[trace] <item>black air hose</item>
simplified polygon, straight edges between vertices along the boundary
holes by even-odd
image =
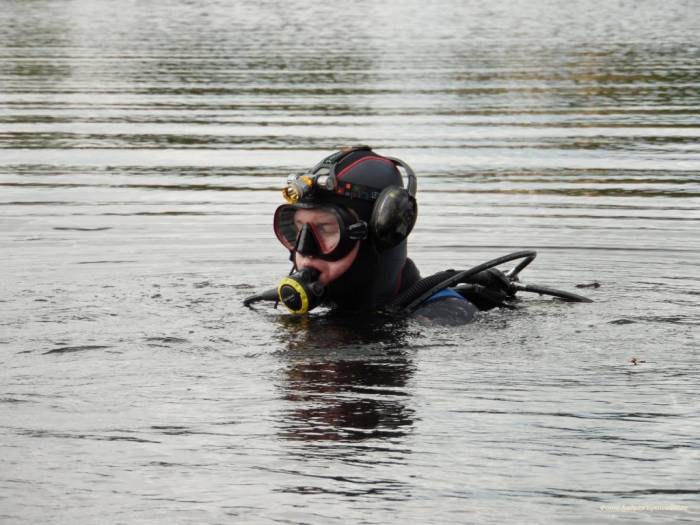
[[[480,272],[507,262],[525,258],[527,262],[519,265],[517,272],[521,270],[537,256],[535,251],[528,250],[515,252],[504,256],[493,259],[464,271],[448,270],[432,275],[418,282],[401,294],[387,306],[386,311],[390,313],[397,313],[410,314],[426,299],[436,292],[454,285]]]
[[[403,308],[410,300],[423,294],[435,286],[457,274],[459,270],[449,269],[434,274],[419,280],[399,295],[385,307],[386,311],[391,312],[397,312]]]

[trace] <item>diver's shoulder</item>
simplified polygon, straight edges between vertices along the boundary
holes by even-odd
[[[414,319],[432,324],[449,325],[459,325],[468,323],[473,321],[478,310],[473,304],[453,289],[447,288],[437,292],[422,302],[412,315]]]

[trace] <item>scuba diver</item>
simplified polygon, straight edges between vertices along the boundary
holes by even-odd
[[[368,146],[357,146],[342,149],[325,158],[305,174],[289,176],[283,195],[287,202],[276,209],[273,222],[275,235],[290,254],[292,271],[276,288],[244,299],[246,307],[260,300],[283,302],[293,314],[302,314],[321,304],[343,312],[358,313],[381,312],[405,317],[411,316],[444,324],[461,324],[471,322],[478,311],[509,305],[518,290],[533,291],[579,301],[587,299],[577,295],[546,288],[520,285],[517,280],[518,273],[534,259],[536,253],[531,251],[518,252],[483,264],[466,271],[447,270],[422,279],[416,264],[407,256],[407,239],[415,224],[418,212],[416,197],[417,183],[415,174],[408,164],[396,158],[379,155]],[[495,268],[499,264],[523,258],[517,267],[506,274]]]

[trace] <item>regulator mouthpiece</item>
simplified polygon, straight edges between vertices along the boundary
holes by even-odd
[[[277,293],[280,301],[294,314],[304,314],[319,305],[326,288],[317,280],[320,274],[317,270],[309,268],[305,268],[281,280],[277,288]]]

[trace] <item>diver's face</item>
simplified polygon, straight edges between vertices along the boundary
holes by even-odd
[[[340,232],[336,217],[331,213],[318,209],[298,209],[293,217],[298,232],[305,224],[309,223],[313,225],[321,242],[328,246],[337,245],[340,238]],[[314,257],[295,254],[295,263],[298,268],[314,268],[320,272],[319,280],[321,284],[327,284],[339,278],[351,267],[357,256],[360,244],[358,240],[348,255],[336,261],[328,261]]]

